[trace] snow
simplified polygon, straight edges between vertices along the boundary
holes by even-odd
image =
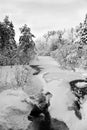
[[[76,84],[76,86],[80,88],[87,87],[87,83],[84,82],[80,83],[82,82]]]
[[[68,126],[70,130],[87,130],[87,101],[86,99],[82,105],[81,114],[82,112],[82,120],[79,120],[75,115],[74,111],[71,111],[67,108],[72,105],[72,104],[75,99],[75,97],[71,92],[69,84],[69,81],[82,78],[82,72],[78,71],[79,72],[75,72],[60,70],[59,67],[58,63],[52,58],[48,56],[43,56],[39,57],[38,56],[38,60],[31,63],[33,65],[39,65],[42,69],[42,70],[36,77],[35,75],[32,81],[32,86],[34,86],[34,88],[26,88],[27,86],[25,87],[26,92],[21,89],[11,90],[13,89],[6,90],[0,93],[0,123],[7,123],[7,125],[11,126],[15,127],[15,130],[18,128],[22,128],[25,130],[25,129],[29,123],[28,119],[27,121],[27,116],[31,110],[31,105],[26,103],[22,101],[30,95],[27,94],[33,93],[29,91],[34,91],[35,94],[35,92],[40,90],[40,86],[43,87],[44,93],[48,91],[52,93],[51,104],[49,110],[51,114],[51,116],[64,121]],[[3,76],[0,77],[0,81],[3,80],[3,83],[6,79],[9,83],[11,79],[14,78],[14,74],[12,72],[10,73],[8,69],[4,69],[4,71],[2,72],[1,73],[2,69],[0,69],[0,74],[3,73]],[[6,77],[5,72],[9,73],[9,76]]]
[[[6,126],[6,130],[8,128],[14,128],[16,130],[21,129],[25,130],[29,124],[29,122],[27,118],[28,115],[31,110],[31,103],[27,103],[23,101],[28,98],[29,98],[30,95],[34,95],[35,97],[39,92],[40,94],[41,88],[42,90],[42,85],[40,81],[36,76],[32,77],[31,76],[31,71],[35,72],[31,69],[30,68],[29,66],[17,66],[9,67],[11,66],[7,66],[5,67],[1,67],[0,70],[0,125]],[[20,70],[17,72],[20,72],[25,69],[26,70],[25,68],[29,69],[29,78],[28,76],[30,82],[25,83],[23,87],[24,87],[23,90],[21,86],[17,86],[17,82],[16,78],[17,70]],[[20,77],[20,73],[18,73],[19,78]]]
[[[30,112],[32,108],[30,104],[26,104],[26,103],[22,101],[26,98],[28,98],[28,95],[25,93],[24,93],[22,89],[14,90],[8,89],[10,90],[3,91],[0,95],[0,125],[2,122],[2,124],[6,123],[7,127],[16,127],[16,129],[19,128],[23,128],[27,127],[28,123],[28,121],[26,122],[26,117],[24,120],[24,113],[25,115],[29,113],[29,110]],[[27,123],[25,124],[27,125],[22,125],[24,124]]]
[[[42,72],[38,75],[39,79],[43,82],[44,88],[44,93],[48,91],[52,93],[53,96],[51,100],[51,105],[49,109],[52,117],[62,120],[67,124],[70,130],[86,130],[87,128],[87,101],[86,101],[83,103],[81,111],[83,119],[81,120],[78,119],[75,114],[74,111],[69,111],[68,107],[72,105],[72,104],[75,99],[75,97],[71,92],[69,84],[69,81],[76,79],[78,79],[82,78],[82,72],[72,72],[68,71],[60,70],[58,68],[59,65],[55,64],[58,62],[52,60],[51,58],[45,57],[47,58],[43,57],[42,59],[42,57],[38,59],[44,61],[44,64],[42,64],[42,62],[37,63],[43,68]],[[53,65],[52,63],[53,61]]]

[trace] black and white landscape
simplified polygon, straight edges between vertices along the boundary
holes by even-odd
[[[0,67],[0,130],[87,130],[87,1],[85,0],[21,0],[1,0],[0,3]]]

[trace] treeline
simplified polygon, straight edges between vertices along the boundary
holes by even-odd
[[[19,65],[29,64],[31,59],[33,59],[34,58],[36,53],[35,52],[35,44],[33,40],[34,36],[31,32],[31,30],[26,24],[20,28],[20,32],[21,34],[19,38],[19,42],[17,45],[15,38],[15,31],[14,26],[12,22],[13,21],[10,21],[8,16],[6,16],[4,20],[2,21],[4,22],[0,22],[0,64],[1,66],[10,65],[21,64]]]
[[[71,69],[75,70],[75,68],[82,68],[87,69],[87,16],[86,14],[84,21],[74,28],[72,28],[69,30],[64,30],[66,29],[62,30],[54,31],[49,31],[47,34],[43,35],[43,37],[36,40],[38,53],[40,55],[46,55],[54,57],[58,62],[62,68],[67,69]]]

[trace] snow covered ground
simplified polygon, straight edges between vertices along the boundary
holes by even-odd
[[[82,72],[76,72],[60,70],[59,67],[59,66],[56,61],[52,58],[48,56],[43,56],[45,57],[38,57],[38,60],[32,62],[31,65],[38,65],[42,68],[41,72],[37,75],[35,75],[32,81],[32,86],[34,86],[34,88],[29,86],[29,87],[26,86],[24,92],[22,89],[12,90],[13,89],[6,90],[0,93],[0,123],[3,123],[4,125],[8,125],[9,129],[11,127],[15,127],[15,130],[18,128],[21,128],[26,129],[26,128],[29,123],[27,119],[27,116],[31,109],[31,106],[21,101],[23,101],[23,99],[27,98],[32,91],[35,93],[36,91],[38,92],[43,86],[44,92],[50,91],[51,92],[53,96],[51,100],[51,105],[49,109],[52,116],[64,121],[68,126],[70,129],[71,130],[87,130],[87,102],[86,100],[82,106],[81,113],[82,111],[82,120],[79,120],[75,115],[74,111],[70,111],[69,112],[68,107],[72,105],[73,101],[75,98],[73,94],[72,94],[70,90],[69,81],[76,79],[82,78]],[[10,82],[10,78],[14,77],[14,75],[12,73],[10,76],[10,73],[8,69],[7,68],[8,74],[9,72],[9,77],[7,76],[5,74],[5,76],[9,82]],[[4,74],[6,73],[5,68],[3,73]],[[3,78],[1,75],[1,79],[3,80]],[[0,70],[1,72],[2,70],[2,69]]]
[[[16,90],[14,90],[8,89],[10,90],[3,91],[0,95],[0,124],[4,126],[4,124],[6,128],[14,128],[15,130],[21,128],[25,129],[28,126],[27,115],[31,109],[31,106],[23,102],[22,101],[29,96],[27,94],[23,92],[24,91],[20,89]]]
[[[75,98],[73,94],[71,92],[69,84],[69,81],[76,79],[78,79],[82,78],[82,72],[74,72],[61,70],[58,68],[59,66],[56,61],[55,61],[50,57],[40,57],[38,61],[41,61],[37,63],[43,68],[42,72],[38,75],[39,79],[43,82],[44,86],[44,92],[49,91],[53,94],[53,96],[51,100],[50,112],[51,112],[52,117],[54,117],[64,121],[68,126],[70,130],[87,130],[87,101],[84,102],[86,103],[83,103],[81,111],[82,115],[82,120],[79,120],[76,116],[74,112],[75,111],[70,111],[69,112],[68,107],[71,106]]]
[[[26,67],[20,66],[15,66],[11,68],[12,67],[9,66],[5,67],[1,67],[0,70],[0,125],[4,126],[6,129],[7,130],[7,128],[14,128],[14,130],[22,129],[25,130],[29,124],[29,122],[27,118],[28,115],[31,110],[31,105],[26,103],[27,102],[23,102],[24,99],[29,98],[30,95],[36,95],[40,92],[43,85],[42,84],[38,78],[36,76],[32,77],[31,78],[30,69],[29,72],[29,76],[31,82],[27,84],[28,83],[24,84],[23,89],[22,90],[22,86],[16,86],[18,85],[17,80],[20,79],[21,83],[23,83],[22,80],[23,78],[23,81],[25,77],[20,78],[20,74],[21,70],[23,70],[27,68],[29,69],[29,66],[24,66]],[[16,77],[17,75],[18,77],[18,78]],[[18,74],[17,72],[18,69]],[[25,72],[24,70],[23,72]],[[0,129],[1,130],[1,127]]]

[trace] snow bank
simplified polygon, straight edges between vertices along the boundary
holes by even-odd
[[[28,114],[31,110],[32,109],[31,104],[28,104],[24,102],[24,99],[29,97],[28,96],[26,93],[24,93],[22,89],[17,89],[19,90],[9,90],[3,91],[0,95],[0,124],[2,125],[6,125],[8,129],[9,128],[13,128],[17,129],[22,128],[24,129],[27,128],[27,127],[29,123],[27,119],[27,116]]]

